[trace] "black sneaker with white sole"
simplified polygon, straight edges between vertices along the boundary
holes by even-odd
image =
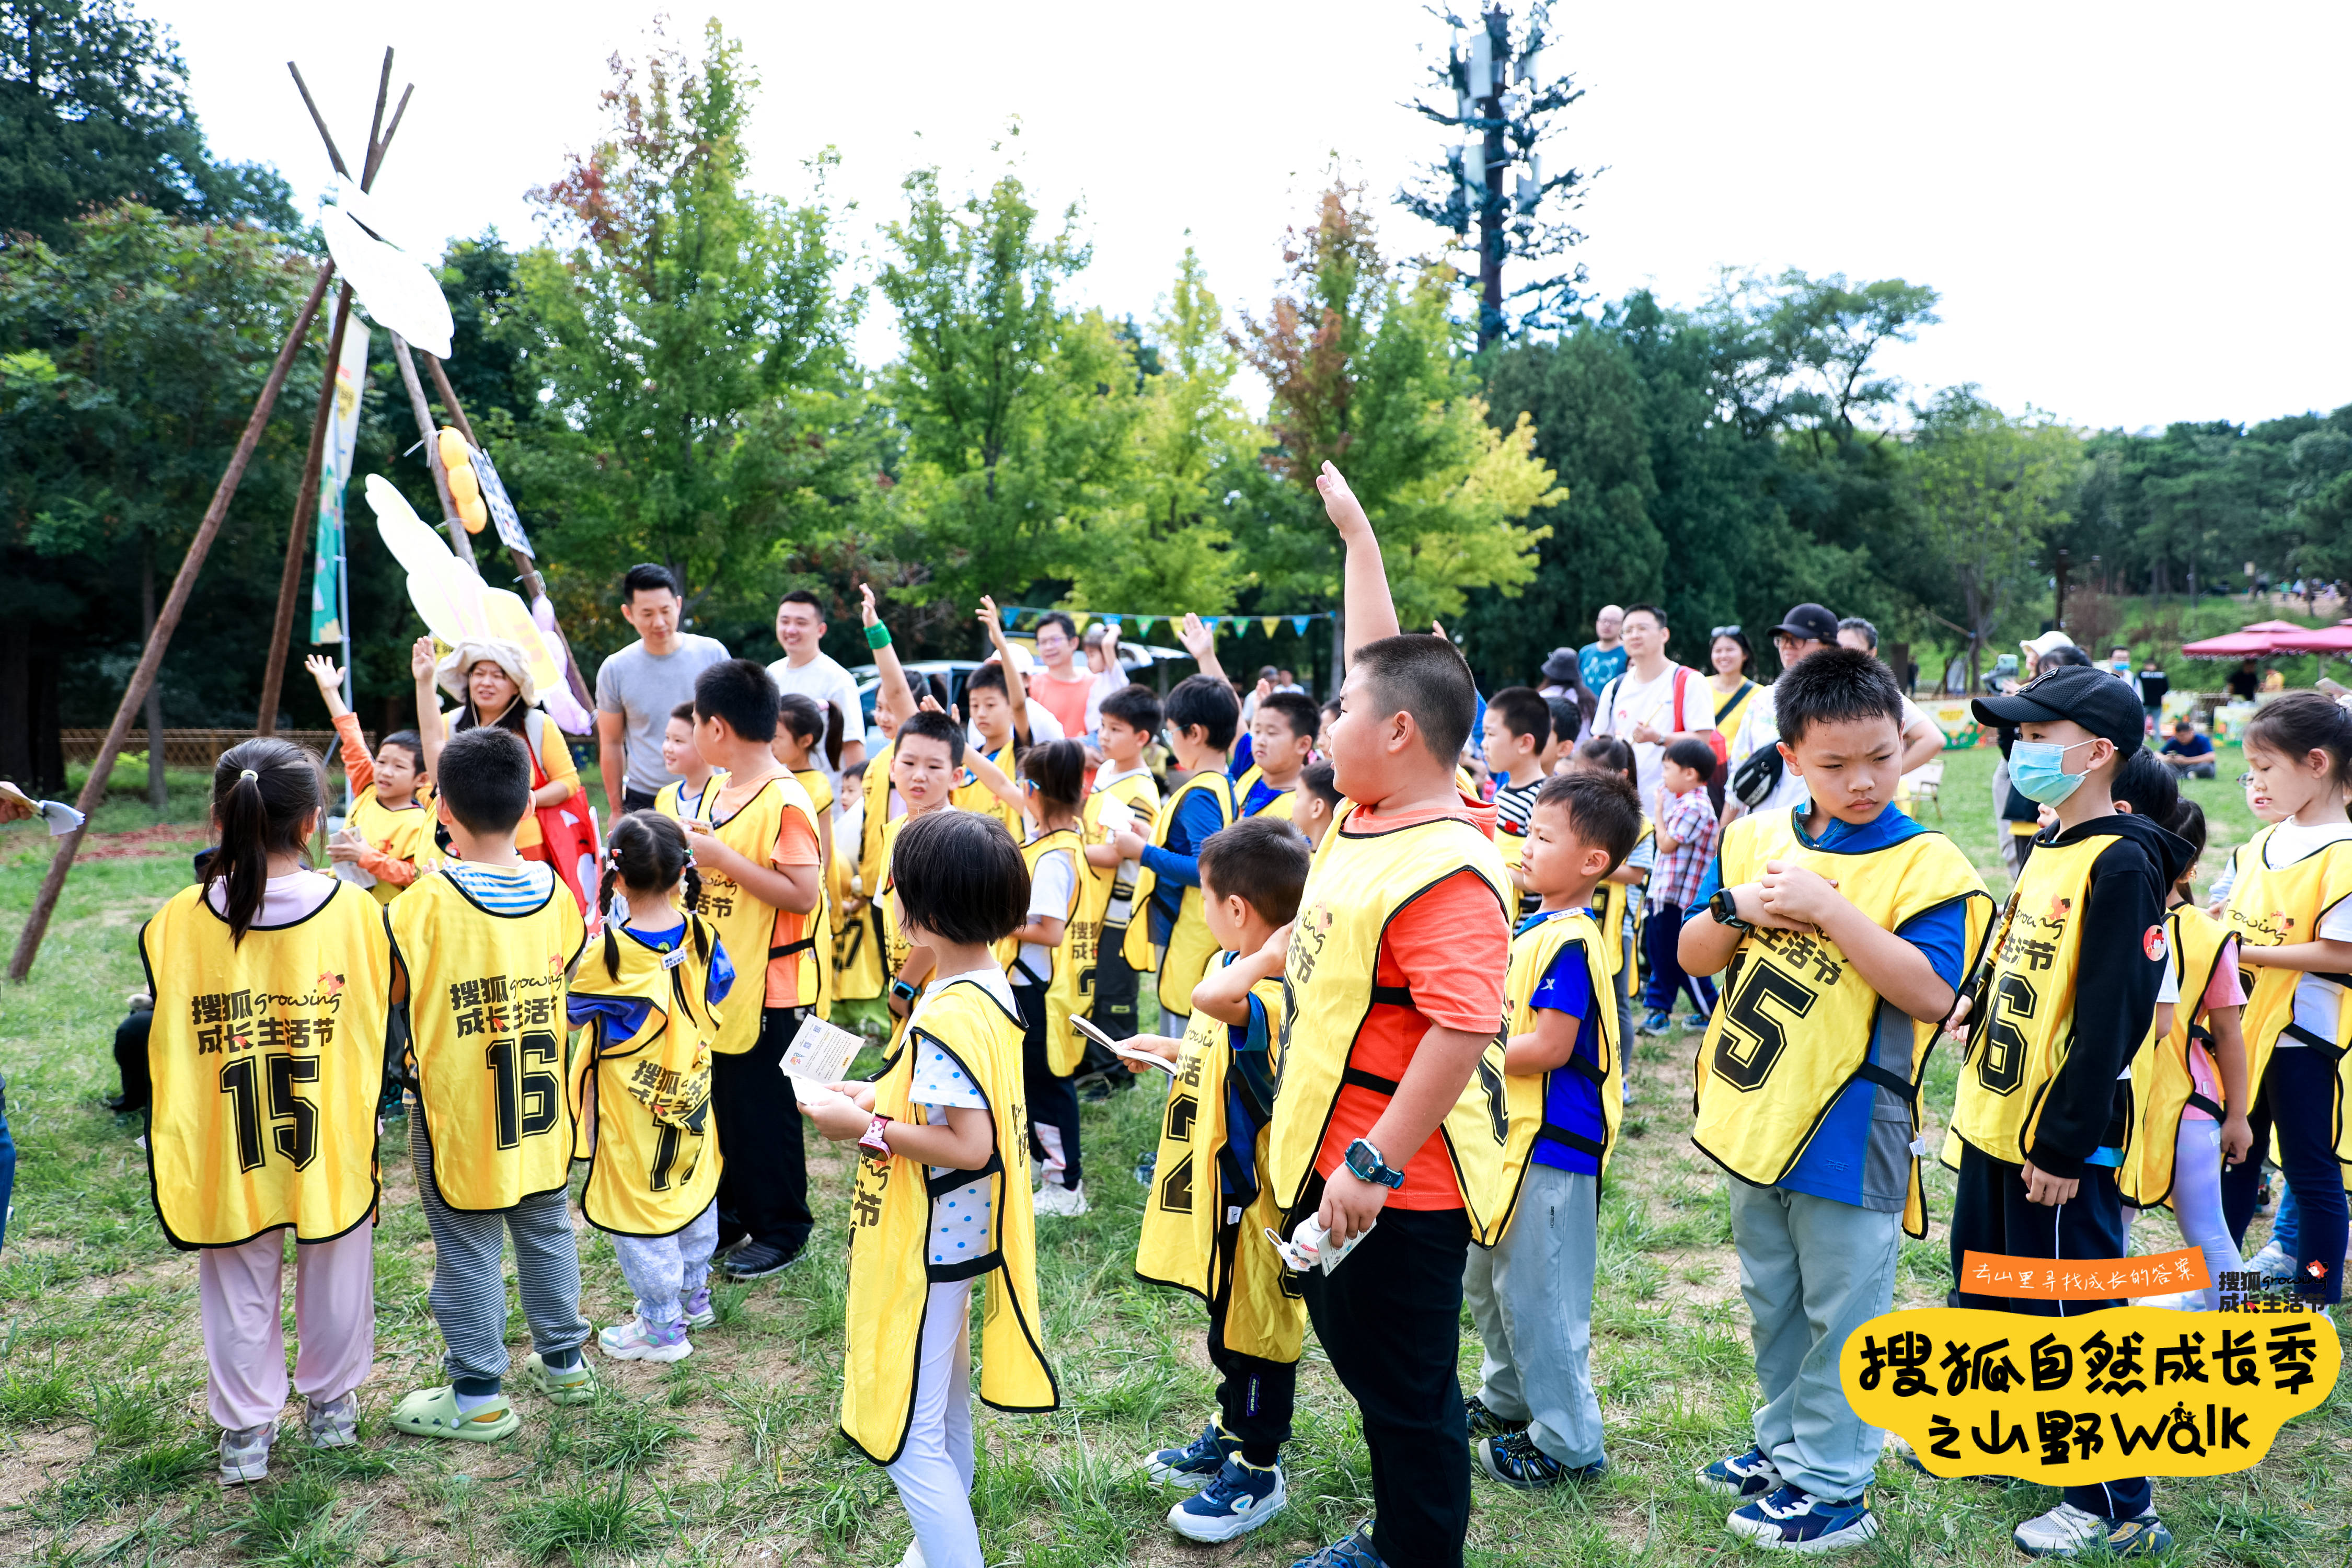
[[[781,1273],[800,1260],[805,1254],[805,1247],[789,1252],[772,1244],[748,1239],[727,1255],[720,1267],[728,1280],[747,1282],[769,1278]]]

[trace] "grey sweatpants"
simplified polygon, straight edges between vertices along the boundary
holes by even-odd
[[[1862,1422],[1842,1391],[1839,1355],[1853,1329],[1891,1309],[1902,1217],[1779,1187],[1759,1188],[1733,1178],[1729,1180],[1732,1226],[1743,1295],[1752,1316],[1757,1374],[1765,1403],[1753,1415],[1756,1443],[1789,1482],[1822,1499],[1843,1500],[1858,1496],[1872,1481],[1885,1433]]]
[[[1485,1346],[1480,1399],[1504,1420],[1528,1421],[1528,1436],[1545,1455],[1570,1468],[1591,1466],[1603,1458],[1602,1419],[1592,1383],[1590,1361],[1591,1315],[1597,1261],[1598,1178],[1531,1163],[1509,1227],[1496,1248],[1470,1247],[1463,1289]]]
[[[534,1348],[543,1358],[579,1348],[589,1336],[590,1326],[580,1311],[581,1277],[576,1243],[563,1190],[534,1196],[505,1210],[477,1212],[454,1211],[443,1202],[434,1183],[423,1110],[412,1094],[407,1102],[411,1151],[421,1200],[435,1243],[436,1258],[429,1303],[446,1341],[445,1368],[461,1394],[495,1393],[510,1363],[505,1342],[506,1297],[501,1253],[504,1237],[512,1236],[518,1290]]]

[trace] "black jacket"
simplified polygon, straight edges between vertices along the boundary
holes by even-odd
[[[2193,861],[2189,843],[2143,816],[2117,813],[2037,840],[2037,844],[2069,845],[2105,836],[2126,841],[2106,849],[2094,863],[2076,933],[2081,945],[2075,973],[2074,1036],[2070,1050],[2046,1090],[2030,1152],[2034,1166],[2058,1178],[2080,1177],[2088,1160],[2101,1146],[2119,1147],[2127,1097],[2118,1080],[2151,1028],[2165,966],[2161,945],[2151,954],[2148,933],[2164,931],[2168,890]]]

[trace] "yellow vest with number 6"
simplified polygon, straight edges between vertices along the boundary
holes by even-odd
[[[415,1078],[437,1191],[449,1208],[467,1212],[496,1211],[565,1186],[575,1136],[565,1084],[567,974],[585,940],[582,914],[559,878],[537,908],[516,915],[495,913],[477,903],[446,874],[423,876],[388,911],[394,949],[407,976]]]
[[[2103,853],[2143,854],[2138,845],[2109,834],[2092,834],[2073,843],[2036,844],[2013,892],[2014,906],[1992,959],[1981,1013],[1970,1019],[1969,1047],[1960,1073],[1951,1125],[1952,1134],[1998,1160],[2021,1164],[2030,1157],[2042,1105],[2049,1085],[2069,1056],[2075,1035],[2076,975],[2083,934],[2079,928],[2093,868]]]
[[[1265,1168],[1271,1127],[1261,1127],[1246,1157],[1257,1179],[1242,1204],[1229,1203],[1227,1176],[1242,1174],[1229,1145],[1228,1087],[1233,1058],[1230,1026],[1198,1009],[1191,1016],[1164,1109],[1152,1182],[1141,1220],[1135,1268],[1139,1279],[1190,1292],[1223,1313],[1223,1342],[1238,1352],[1281,1363],[1298,1360],[1306,1319],[1297,1280],[1262,1233],[1283,1228],[1283,1211],[1273,1196]],[[1271,977],[1251,988],[1265,1008],[1270,1043],[1280,1039],[1284,1013],[1281,982]]]
[[[152,1089],[146,1142],[152,1198],[166,1238],[179,1249],[238,1246],[278,1227],[291,1226],[299,1242],[330,1241],[368,1220],[378,1196],[375,1121],[392,969],[383,907],[349,884],[337,882],[317,911],[288,926],[253,926],[239,943],[197,885],[176,893],[140,931],[140,948],[155,1003],[147,1048]]]
[[[1181,888],[1176,915],[1169,930],[1164,948],[1158,955],[1158,1000],[1163,1012],[1179,1017],[1190,1015],[1192,994],[1218,949],[1206,926],[1202,894],[1197,886]],[[1213,764],[1190,776],[1167,802],[1152,825],[1150,843],[1164,848],[1168,834],[1188,797],[1204,792],[1219,807],[1219,830],[1236,820],[1237,807],[1231,779]],[[1155,967],[1149,911],[1158,879],[1148,865],[1138,868],[1133,913],[1122,950],[1130,966],[1139,973]]]
[[[709,1115],[711,1041],[720,1015],[707,1003],[712,953],[719,940],[707,922],[689,912],[675,949],[661,953],[621,930],[611,930],[583,953],[570,992],[573,998],[603,997],[646,1003],[649,1012],[636,1032],[624,1038],[612,1037],[610,1019],[599,1014],[583,1029],[570,1076],[572,1111],[577,1126],[574,1157],[591,1162],[581,1205],[590,1221],[606,1233],[648,1238],[674,1235],[698,1217],[715,1197],[722,1162]]]
[[[930,1284],[985,1278],[987,1287],[980,1346],[979,1397],[1006,1412],[1037,1412],[1055,1408],[1059,1393],[1041,1344],[1020,1020],[977,982],[957,977],[921,997],[907,1026],[912,1049],[899,1051],[875,1088],[876,1112],[907,1122],[916,1056],[921,1051],[943,1051],[988,1101],[996,1142],[991,1161],[979,1172],[951,1171],[934,1176],[928,1166],[904,1156],[858,1159],[849,1224],[850,1249],[840,1423],[844,1434],[874,1462],[888,1466],[901,1456],[916,1394]],[[929,1264],[925,1256],[936,1202],[975,1181],[990,1184],[992,1246],[978,1258],[945,1265]]]
[[[2266,826],[2235,853],[2236,876],[2222,920],[2240,937],[2242,950],[2315,941],[2324,914],[2352,894],[2352,840],[2338,840],[2285,866],[2271,867],[2264,862],[2273,829]],[[2294,994],[2306,972],[2244,964],[2248,999],[2242,1017],[2250,1084],[2259,1089],[2272,1052],[2294,1026]],[[2321,1047],[2336,1054],[2338,1075],[2338,1160],[2352,1162],[2352,1141],[2346,1140],[2340,1109],[2345,1094],[2343,1077],[2352,1058],[2342,1047],[2352,1036],[2352,975],[2331,974],[2340,986],[2335,1037]]]
[[[1076,829],[1066,828],[1046,832],[1023,845],[1021,852],[1033,883],[1044,858],[1057,850],[1068,853],[1074,863],[1073,885],[1066,915],[1063,943],[1047,949],[1049,973],[1034,978],[1045,985],[1047,1052],[1051,1070],[1061,1077],[1075,1072],[1083,1053],[1083,1042],[1069,1020],[1080,1012],[1079,978],[1082,972],[1090,981],[1101,913],[1096,880],[1084,875],[1083,840]],[[1019,960],[1020,943],[1009,938],[998,945],[997,957],[1010,975]]]
[[[2130,1066],[2132,1109],[2116,1178],[2124,1200],[2138,1208],[2165,1205],[2174,1189],[2176,1145],[2183,1110],[2193,1102],[2221,1121],[2225,1110],[2199,1092],[2189,1069],[2189,1047],[2194,1040],[2217,1058],[2208,1028],[2200,1017],[2205,992],[2224,955],[2232,934],[2227,927],[2191,904],[2177,905],[2167,918],[2167,936],[2179,990],[2170,1032],[2152,1035],[2135,1056]]]
[[[1360,1034],[1376,1000],[1375,973],[1381,940],[1389,923],[1415,896],[1465,868],[1475,873],[1496,899],[1496,919],[1505,921],[1517,899],[1493,841],[1473,823],[1449,816],[1395,828],[1351,829],[1357,808],[1344,802],[1313,862],[1286,959],[1284,1034],[1268,1160],[1275,1199],[1286,1215],[1297,1205],[1310,1179]],[[1507,1097],[1499,1031],[1439,1128],[1475,1241],[1490,1247],[1501,1237],[1515,1205],[1538,1121],[1512,1114]],[[1398,1169],[1418,1151],[1382,1151]]]
[[[1692,1142],[1736,1177],[1759,1186],[1773,1186],[1790,1173],[1847,1086],[1861,1079],[1886,1088],[1909,1103],[1915,1139],[1918,1129],[1917,1085],[1935,1044],[1939,1023],[1912,1020],[1912,1058],[1899,1073],[1871,1059],[1883,1000],[1836,943],[1816,932],[1759,929],[1744,933],[1727,966],[1722,995],[1693,1061],[1697,1115]],[[1992,916],[1991,898],[1966,855],[1942,833],[1924,829],[1880,849],[1848,854],[1805,845],[1793,826],[1798,807],[1743,817],[1727,828],[1720,854],[1722,885],[1731,888],[1757,880],[1771,860],[1803,867],[1836,883],[1838,892],[1880,929],[1893,932],[1916,917],[1957,902],[1964,904],[1963,975],[1974,969]],[[1910,1160],[1905,1222],[1908,1235],[1925,1236],[1926,1215],[1916,1157]]]
[[[829,1009],[825,984],[832,949],[822,888],[815,907],[805,915],[787,912],[763,902],[723,874],[704,866],[700,871],[700,897],[697,908],[719,931],[738,971],[738,1001],[729,1008],[712,1048],[721,1054],[742,1054],[759,1042],[771,961],[797,952],[798,990],[793,997],[776,1005],[814,1007],[822,1017]],[[788,810],[800,813],[814,833],[823,831],[812,802],[798,782],[786,774],[770,777],[724,821],[716,821],[717,795],[707,795],[704,815],[718,839],[758,866],[766,868]]]

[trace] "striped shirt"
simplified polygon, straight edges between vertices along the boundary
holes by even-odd
[[[440,869],[475,901],[492,913],[506,915],[525,913],[536,909],[547,898],[553,872],[545,862],[528,861],[516,868],[452,860],[444,863]]]
[[[1513,784],[1506,779],[1496,786],[1493,801],[1500,823],[1514,831],[1523,833],[1529,820],[1536,796],[1546,781],[1546,775],[1540,773],[1524,784]]]

